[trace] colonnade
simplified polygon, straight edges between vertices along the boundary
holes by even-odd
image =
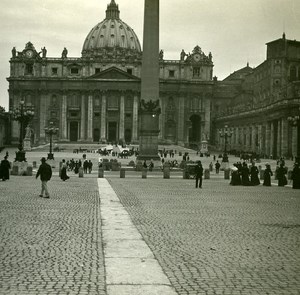
[[[228,134],[227,139],[227,150],[233,150],[247,152],[252,152],[264,156],[276,158],[283,156],[284,157],[291,157],[297,155],[297,132],[296,127],[289,125],[287,118],[282,117],[278,119],[262,122],[255,124],[242,124],[238,126],[228,124],[227,131]],[[218,145],[220,150],[223,150],[225,145],[225,137],[219,136],[226,131],[225,127],[217,128],[216,136]]]

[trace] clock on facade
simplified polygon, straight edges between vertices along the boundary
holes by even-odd
[[[200,54],[194,54],[193,58],[194,58],[195,61],[200,61],[201,57]]]
[[[27,50],[25,53],[26,57],[30,58],[33,57],[33,51],[31,50]]]

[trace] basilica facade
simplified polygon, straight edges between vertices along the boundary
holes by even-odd
[[[282,156],[293,157],[299,153],[299,123],[290,119],[300,114],[300,42],[286,39],[285,34],[280,38],[268,43],[266,60],[255,68],[247,66],[231,74],[220,82],[213,75],[213,59],[211,53],[205,54],[197,44],[188,54],[183,50],[178,53],[178,60],[166,60],[162,49],[158,54],[160,68],[159,77],[160,114],[159,119],[159,143],[164,144],[172,143],[184,146],[200,147],[201,141],[207,141],[210,146],[221,151],[226,144],[228,150],[255,152],[261,155],[276,157]],[[139,143],[140,117],[142,52],[139,40],[133,29],[121,19],[118,5],[112,0],[107,7],[105,18],[94,26],[83,41],[81,57],[69,57],[67,47],[62,50],[61,56],[48,58],[46,46],[39,50],[29,41],[20,52],[14,47],[10,61],[9,94],[9,110],[17,108],[23,99],[25,106],[33,110],[35,114],[31,123],[33,145],[49,142],[44,129],[52,123],[59,129],[55,139],[59,142],[106,143],[122,142]],[[12,122],[11,143],[17,143],[19,139],[19,122]]]
[[[61,142],[116,142],[137,143],[139,139],[139,119],[142,55],[140,43],[137,36],[131,27],[121,20],[118,6],[113,0],[107,6],[106,17],[92,28],[83,43],[81,58],[68,57],[68,50],[64,48],[60,57],[47,57],[47,48],[41,48],[40,53],[30,41],[21,52],[13,48],[11,61],[11,73],[9,79],[9,100],[10,109],[17,107],[21,100],[25,100],[25,105],[34,109],[35,113],[31,126],[35,144],[42,144],[47,140],[44,128],[51,123],[60,128],[56,139]],[[195,46],[191,53],[178,52],[178,60],[164,60],[163,51],[158,52],[160,67],[160,103],[161,113],[159,121],[159,143],[174,143],[182,145],[190,143],[199,143],[202,137],[209,138],[211,130],[210,108],[213,89],[213,64],[211,54],[205,55],[199,46]],[[18,141],[19,125],[14,121],[12,131],[12,141]]]

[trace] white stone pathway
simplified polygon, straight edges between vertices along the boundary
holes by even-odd
[[[104,257],[106,273],[106,279],[107,295],[176,295],[177,293],[164,273],[158,262],[153,255],[150,249],[144,241],[142,237],[133,224],[126,210],[125,210],[116,194],[108,182],[105,178],[98,178],[98,186],[99,188],[102,226]]]

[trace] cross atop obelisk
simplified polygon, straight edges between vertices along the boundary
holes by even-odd
[[[159,113],[160,115],[159,100],[159,0],[145,0],[144,17],[143,51],[141,79],[141,93],[140,116],[140,153],[137,159],[146,160],[160,160],[158,153]]]

